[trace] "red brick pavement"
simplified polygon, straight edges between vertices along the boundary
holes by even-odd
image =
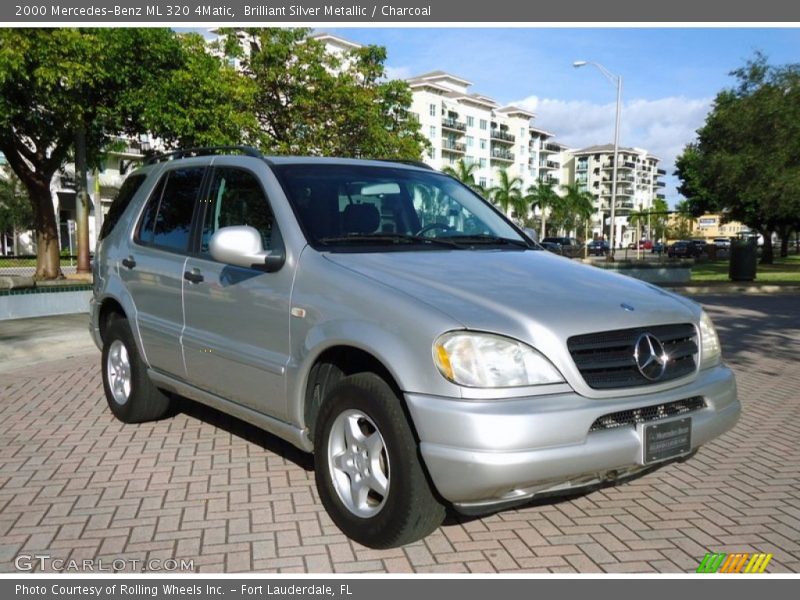
[[[62,559],[102,558],[107,563],[122,558],[150,561],[174,558],[192,561],[196,571],[365,572],[692,572],[706,552],[773,552],[769,572],[800,572],[800,370],[796,358],[800,349],[800,296],[704,299],[720,328],[729,363],[735,368],[744,410],[738,427],[704,448],[689,463],[673,465],[629,483],[565,501],[540,503],[479,519],[451,518],[427,539],[400,549],[378,552],[349,541],[334,526],[318,501],[308,455],[247,425],[203,407],[186,403],[185,411],[166,421],[132,426],[117,422],[105,406],[96,353],[0,375],[0,571],[13,571],[15,556],[43,554]]]

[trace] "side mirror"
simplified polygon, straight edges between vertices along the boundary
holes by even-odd
[[[248,226],[231,226],[221,228],[213,234],[209,242],[209,250],[212,257],[217,261],[242,267],[258,269],[267,272],[273,272],[279,270],[285,262],[285,253],[281,250],[268,252],[263,249],[261,235],[255,228]]]

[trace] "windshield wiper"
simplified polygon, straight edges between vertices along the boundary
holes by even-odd
[[[437,238],[414,235],[410,234],[388,233],[367,233],[365,234],[353,233],[344,236],[326,237],[317,240],[322,244],[327,245],[331,244],[333,245],[355,243],[368,245],[369,244],[413,244],[436,245],[452,248],[463,249],[464,247],[461,243],[445,238]]]
[[[506,238],[498,236],[483,234],[475,235],[463,235],[449,236],[448,239],[456,241],[462,244],[473,245],[479,244],[492,245],[507,245],[527,249],[531,249],[531,245],[524,241]]]

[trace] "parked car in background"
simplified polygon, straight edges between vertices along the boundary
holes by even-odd
[[[714,238],[713,243],[718,250],[729,250],[731,246],[731,242],[730,238]]]
[[[690,242],[695,248],[696,252],[695,256],[699,256],[704,253],[705,253],[707,248],[708,244],[705,239],[691,239]]]
[[[651,253],[655,253],[660,254],[664,253],[666,249],[666,244],[663,242],[658,242],[654,243],[651,249]]]
[[[643,239],[638,242],[638,249],[641,250],[650,250],[653,248],[653,244],[652,240],[644,239]]]
[[[603,256],[608,254],[609,250],[609,245],[607,241],[603,240],[593,240],[587,243],[587,250],[589,255]]]
[[[559,255],[563,255],[562,248],[559,244],[552,242],[546,241],[542,241],[540,244],[544,249],[555,254]]]
[[[668,257],[673,258],[695,258],[700,255],[702,251],[699,246],[688,240],[681,240],[673,243],[667,250]]]
[[[579,255],[582,249],[575,238],[565,237],[546,237],[541,241],[556,244],[560,247],[562,256],[574,257]]]

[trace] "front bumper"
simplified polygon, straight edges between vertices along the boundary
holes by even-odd
[[[734,426],[741,411],[732,371],[721,365],[699,373],[695,381],[667,391],[614,399],[590,399],[574,393],[545,396],[485,401],[461,400],[408,393],[406,398],[420,441],[420,451],[434,484],[441,496],[467,512],[488,511],[499,505],[515,503],[539,494],[582,487],[620,477],[625,477],[653,467],[641,463],[643,439],[635,425],[589,433],[591,425],[598,418],[609,413],[661,404],[697,396],[705,398],[706,407],[682,416],[692,416],[691,446],[692,451]]]

